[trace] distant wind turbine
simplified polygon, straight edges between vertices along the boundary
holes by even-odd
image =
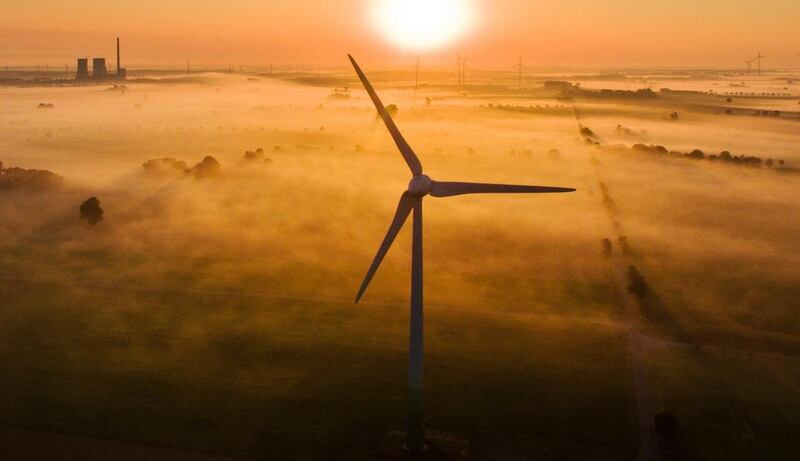
[[[517,67],[518,71],[518,86],[522,88],[522,77],[523,69],[524,69],[528,68],[522,63],[522,56],[521,58],[520,56],[518,64],[514,67]]]
[[[416,58],[415,69],[415,84],[414,89],[416,95],[417,89],[418,91],[419,77],[420,58],[419,54]]]
[[[467,59],[459,54],[457,55],[458,75],[458,86],[463,86],[465,83],[465,77],[466,63]]]
[[[757,51],[757,56],[753,59],[758,62],[757,63],[758,67],[757,66],[758,71],[758,75],[761,75],[761,62],[762,58],[765,58],[766,56],[761,55],[760,51]]]
[[[751,66],[752,60],[747,60],[743,61],[746,63],[746,71],[748,75],[751,71]]]
[[[434,197],[448,197],[466,194],[491,193],[546,193],[573,192],[573,188],[556,187],[435,181],[423,174],[423,167],[417,156],[400,132],[365,75],[352,56],[348,56],[355,70],[413,175],[406,191],[402,193],[392,222],[371,264],[355,298],[356,303],[361,299],[370,282],[393,242],[409,215],[413,210],[411,288],[408,379],[409,395],[408,394],[407,450],[417,453],[425,450],[423,391],[423,251],[422,200],[427,195]]]

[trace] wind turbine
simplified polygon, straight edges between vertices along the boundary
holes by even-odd
[[[416,58],[415,69],[415,85],[414,90],[416,95],[418,89],[419,77],[420,58],[419,54]]]
[[[409,215],[413,211],[410,320],[409,343],[407,439],[406,450],[417,453],[425,450],[424,428],[423,383],[423,251],[422,200],[427,195],[434,197],[448,197],[466,194],[489,193],[547,193],[570,192],[576,190],[571,188],[536,186],[435,181],[423,173],[422,164],[413,150],[405,140],[365,75],[352,56],[348,56],[355,70],[413,175],[406,190],[402,194],[391,224],[370,266],[355,298],[356,304],[361,299],[370,282],[393,242]]]
[[[746,60],[744,61],[746,64],[746,72],[748,75],[751,71],[751,66],[752,60]]]
[[[753,59],[757,61],[758,67],[758,75],[761,75],[761,59],[767,56],[761,55],[760,51],[757,51],[757,56]]]
[[[459,52],[457,56],[458,74],[458,86],[463,86],[465,83],[465,79],[466,61],[467,61],[466,57],[462,57]]]
[[[528,68],[522,63],[522,59],[520,56],[518,64],[514,67],[517,67],[518,71],[518,85],[521,89],[522,85],[522,75],[523,69],[524,69]]]

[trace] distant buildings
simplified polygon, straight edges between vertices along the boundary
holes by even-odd
[[[108,75],[106,67],[106,62],[105,58],[93,58],[92,75],[93,79],[103,80],[108,79]]]
[[[88,58],[77,58],[77,65],[76,81],[107,80],[126,80],[127,70],[121,67],[120,54],[120,41],[117,37],[117,52],[116,75],[110,75],[107,70],[105,58],[92,58],[92,71],[91,75],[89,74],[88,63]]]
[[[88,80],[90,77],[88,67],[88,58],[78,58],[77,63],[77,69],[76,80]]]

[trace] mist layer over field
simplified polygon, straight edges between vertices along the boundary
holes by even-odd
[[[362,458],[383,451],[403,425],[411,231],[400,235],[360,304],[351,302],[411,176],[363,90],[350,84],[350,90],[239,75],[204,74],[193,78],[116,86],[0,88],[0,158],[4,168],[47,169],[64,177],[62,185],[0,189],[0,296],[0,354],[7,391],[0,399],[0,422],[206,451],[271,459]],[[433,179],[577,187],[575,194],[472,196],[425,200],[426,392],[429,429],[465,444],[484,439],[494,459],[521,454],[604,459],[634,458],[638,445],[624,298],[629,288],[615,277],[602,239],[644,276],[649,290],[636,315],[646,338],[644,349],[654,410],[672,412],[681,420],[687,446],[698,458],[718,459],[752,447],[736,430],[742,417],[755,434],[757,452],[769,459],[786,459],[798,440],[770,433],[797,434],[800,428],[783,414],[800,411],[798,356],[800,352],[798,198],[797,116],[765,117],[724,112],[727,103],[744,110],[764,110],[762,100],[726,101],[724,97],[672,95],[645,102],[515,91],[490,80],[470,90],[428,85],[416,92],[383,76],[379,90],[385,103],[397,105],[396,120]],[[774,159],[774,169],[631,150],[639,142],[679,151],[729,152]],[[79,206],[92,195],[99,200],[104,219],[93,226],[80,217]],[[191,169],[209,155],[220,169]],[[698,377],[690,387],[682,377],[689,369]],[[781,383],[764,382],[763,376],[780,377]],[[591,144],[580,126],[592,129]],[[735,386],[726,378],[736,368]]]

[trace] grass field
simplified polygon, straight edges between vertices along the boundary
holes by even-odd
[[[260,459],[394,459],[391,449],[404,423],[410,251],[410,232],[402,232],[360,305],[351,302],[409,176],[370,103],[348,74],[249,80],[240,75],[205,74],[189,81],[129,84],[125,92],[101,86],[0,88],[0,159],[4,167],[45,168],[64,176],[65,184],[50,190],[0,190],[0,383],[0,424]],[[650,394],[656,410],[676,414],[690,459],[792,459],[798,451],[800,320],[797,302],[800,244],[794,219],[800,211],[797,138],[800,115],[787,111],[778,117],[724,114],[726,98],[702,93],[671,94],[650,100],[562,96],[541,85],[553,75],[538,76],[525,91],[508,86],[507,76],[485,73],[464,90],[428,81],[416,95],[396,73],[379,73],[376,79],[384,101],[398,105],[397,122],[434,179],[572,186],[578,192],[556,196],[466,197],[426,201],[426,421],[431,433],[465,447],[484,441],[488,459],[634,459],[639,445],[626,316],[621,300],[627,288],[616,281],[601,244],[611,219],[628,241],[629,259],[646,278],[657,314],[640,318]],[[666,145],[669,150],[740,153],[784,160],[785,170],[655,155],[629,149],[635,143]],[[197,178],[176,170],[148,175],[141,164],[169,156],[193,166],[210,154],[223,168],[219,177]],[[105,219],[92,227],[78,217],[78,205],[92,195],[100,200]],[[723,76],[681,81],[677,88],[704,91],[730,82]],[[639,79],[622,82],[583,80],[584,88],[637,89]],[[776,103],[768,98],[735,99],[735,107],[761,111]],[[332,98],[331,80],[352,86],[348,98]],[[593,129],[598,144],[586,144],[577,124]],[[243,152],[261,147],[264,157],[246,161]],[[655,89],[672,83],[664,77],[651,77]],[[752,87],[769,87],[771,80],[753,78]],[[36,109],[40,101],[54,104],[55,109]]]

